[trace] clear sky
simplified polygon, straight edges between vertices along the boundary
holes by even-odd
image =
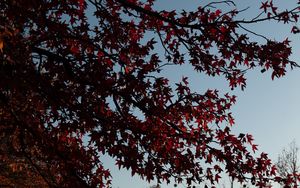
[[[300,144],[300,116],[300,69],[296,69],[292,71],[289,70],[286,76],[272,81],[269,72],[262,74],[259,69],[247,72],[247,87],[243,92],[238,89],[232,92],[229,88],[228,84],[223,78],[208,78],[200,74],[196,74],[188,67],[184,67],[180,69],[171,69],[165,70],[165,74],[175,81],[179,80],[184,76],[190,77],[190,83],[194,90],[202,91],[208,88],[214,89],[215,88],[223,92],[230,92],[238,96],[236,105],[231,108],[236,122],[232,130],[237,133],[243,132],[253,134],[255,141],[259,146],[259,151],[268,153],[270,158],[275,161],[282,148],[287,145],[294,139],[299,146]],[[254,24],[245,27],[254,29],[257,32],[279,40],[284,39],[287,35],[292,42],[293,50],[292,59],[300,63],[300,58],[299,54],[300,50],[299,35],[291,36],[290,31],[291,27],[286,25],[270,23]],[[143,181],[138,177],[131,177],[130,173],[125,170],[118,171],[114,166],[112,160],[105,158],[105,166],[112,169],[113,181],[113,188],[147,188],[151,185]],[[192,10],[201,4],[205,4],[211,1],[189,0],[158,0],[156,7],[161,10],[182,9]],[[240,9],[250,6],[248,10],[241,15],[242,17],[249,18],[257,13],[260,5],[260,1],[246,0],[235,1]],[[283,11],[292,4],[297,4],[296,0],[275,0],[272,2],[279,4]],[[161,186],[164,188],[173,187],[173,184]],[[228,178],[224,177],[224,181],[228,188]],[[253,38],[253,40],[262,40],[257,38]]]

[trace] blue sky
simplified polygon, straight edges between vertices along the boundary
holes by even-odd
[[[228,86],[228,84],[223,78],[208,78],[200,74],[196,74],[193,70],[188,67],[184,67],[179,70],[170,68],[164,72],[174,81],[179,80],[184,76],[190,77],[190,82],[193,89],[198,91],[202,91],[209,88],[213,89],[216,88],[224,93],[228,92],[237,95],[237,104],[233,106],[232,110],[236,123],[232,130],[237,133],[243,132],[253,134],[255,141],[259,146],[259,151],[268,153],[270,158],[275,161],[282,148],[295,139],[296,143],[300,146],[300,138],[298,135],[300,131],[300,69],[296,69],[292,71],[288,70],[287,76],[279,79],[272,80],[269,72],[261,74],[260,69],[256,69],[247,73],[247,87],[243,92],[238,89],[232,92]],[[299,54],[300,50],[299,35],[291,36],[290,31],[291,27],[286,25],[270,23],[254,24],[246,27],[271,38],[281,40],[288,36],[292,42],[293,50],[292,59],[300,63],[300,58]],[[130,173],[125,170],[120,171],[115,168],[112,160],[105,158],[105,166],[111,169],[113,177],[113,188],[146,188],[150,186],[147,182],[142,181],[138,176],[131,177]],[[207,3],[208,1],[184,0],[160,0],[156,5],[157,9],[164,10],[181,9],[194,10],[198,5]],[[260,5],[260,1],[246,0],[235,1],[240,9],[250,6],[250,8],[240,16],[250,18],[256,14]],[[283,11],[292,4],[296,4],[296,1],[277,0],[273,2],[279,4]],[[168,186],[164,184],[162,188],[173,187],[172,184]],[[227,177],[224,177],[224,183],[228,185]],[[254,37],[253,40],[262,40]]]

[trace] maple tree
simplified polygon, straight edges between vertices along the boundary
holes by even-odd
[[[298,66],[290,60],[291,50],[290,40],[274,41],[245,28],[245,24],[274,20],[283,24],[298,23],[299,8],[295,2],[295,9],[281,11],[270,1],[263,2],[260,8],[262,13],[250,19],[236,19],[241,11],[235,8],[233,1],[219,1],[200,6],[194,11],[159,11],[154,9],[154,0],[141,1],[137,0],[17,0],[1,0],[0,8],[0,130],[9,140],[12,150],[28,159],[33,167],[49,186],[68,187],[109,187],[111,183],[110,169],[105,169],[101,161],[101,156],[105,154],[115,158],[117,166],[125,168],[147,180],[184,182],[188,185],[209,181],[213,184],[218,182],[223,171],[239,182],[249,181],[262,188],[271,179],[289,184],[294,180],[276,176],[276,168],[264,152],[256,157],[252,153],[258,149],[250,134],[232,135],[230,127],[235,123],[229,108],[235,103],[236,97],[229,94],[222,95],[216,90],[207,90],[204,94],[193,92],[189,85],[188,77],[175,85],[169,83],[168,78],[159,73],[170,65],[188,64],[194,68],[195,72],[212,76],[222,76],[227,80],[231,89],[239,87],[243,89],[246,85],[245,73],[250,70],[272,71],[272,79],[285,75],[287,68]],[[259,43],[250,39],[249,34],[260,36],[267,42]],[[291,33],[298,33],[299,29],[294,24],[291,28]],[[164,55],[159,55],[157,49],[159,45],[165,51]],[[223,11],[218,5],[233,8],[229,11]]]

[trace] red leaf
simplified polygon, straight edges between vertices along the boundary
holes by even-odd
[[[268,8],[271,6],[269,5],[268,1],[264,1],[266,2],[262,2],[261,5],[260,9],[264,9],[262,10],[266,13]]]

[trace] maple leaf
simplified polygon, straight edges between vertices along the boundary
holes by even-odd
[[[259,145],[253,144],[251,145],[252,149],[253,153],[254,152],[258,150],[257,147]]]
[[[264,9],[262,10],[266,13],[268,8],[270,7],[269,2],[267,1],[263,2],[262,1],[260,9]]]
[[[215,176],[215,180],[218,184],[220,178],[222,177],[218,174],[216,174]]]
[[[218,18],[222,12],[220,9],[217,9],[215,13],[215,14]]]

